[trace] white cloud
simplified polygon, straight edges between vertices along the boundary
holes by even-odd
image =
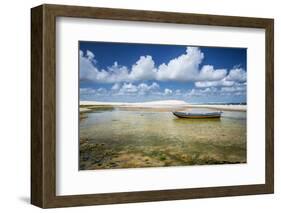
[[[217,69],[216,71],[212,65],[204,65],[201,70],[199,74],[198,79],[201,81],[214,81],[223,79],[226,75],[227,74],[227,70],[225,69]]]
[[[171,89],[165,88],[164,92],[164,96],[165,95],[167,96],[172,95],[173,91]]]
[[[244,85],[236,85],[232,87],[222,87],[221,90],[223,92],[242,92],[246,91],[246,86]]]
[[[147,55],[149,56],[141,56],[139,60],[132,66],[132,70],[129,76],[130,79],[134,81],[141,80],[146,80],[155,79],[156,73],[155,64],[151,56]]]
[[[187,46],[186,53],[176,58],[171,60],[166,64],[164,63],[159,66],[156,79],[161,81],[162,80],[167,80],[186,81],[192,81],[196,79],[198,77],[199,65],[202,61],[204,57],[204,55],[200,50],[199,48],[195,47],[188,47]]]
[[[86,53],[86,55],[89,60],[93,60],[95,56],[91,51],[87,50]]]
[[[136,85],[132,83],[126,83],[126,82],[121,85],[119,83],[115,83],[108,91],[107,89],[102,87],[97,89],[89,88],[80,88],[80,95],[88,97],[89,96],[112,96],[112,95],[116,96],[125,95],[123,96],[130,95],[135,95],[133,96],[140,95],[142,96],[147,95],[153,95],[158,94],[156,95],[161,95],[160,86],[155,82],[154,82],[149,85],[150,84],[141,83],[137,85]]]
[[[139,84],[138,87],[138,91],[139,89],[138,93],[143,95],[157,91],[160,87],[159,86],[157,83],[154,82],[150,85],[148,85],[144,83]]]
[[[95,66],[95,65],[92,61],[87,58],[89,57],[85,57],[83,52],[81,50],[80,53],[80,79],[84,80],[89,79],[87,80],[92,80],[96,79],[96,78],[98,71]]]
[[[159,85],[155,82],[154,82],[149,85],[145,83],[141,83],[137,85],[136,85],[132,83],[123,83],[123,84],[119,89],[118,91],[117,89],[112,93],[115,95],[145,95],[158,94],[160,89]]]
[[[95,79],[93,79],[93,81],[103,83],[112,83],[126,81],[128,80],[129,71],[128,71],[127,67],[118,65],[118,62],[113,62],[115,63],[111,66],[107,67],[107,70],[102,69],[101,71],[97,71],[97,74]]]
[[[96,90],[92,88],[80,88],[80,95],[84,95],[93,94],[97,91]]]
[[[228,75],[225,76],[219,80],[215,80],[215,77],[213,81],[197,81],[195,82],[195,86],[199,88],[212,87],[229,87],[236,86],[242,84],[246,85],[247,74],[245,70],[241,68],[234,68],[229,71]],[[218,71],[216,75],[221,77],[223,76],[222,71],[220,75]],[[213,76],[215,76],[214,74]],[[226,70],[225,71],[226,73]]]
[[[216,97],[235,96],[245,96],[246,94],[246,85],[237,83],[236,85],[225,87],[212,87],[198,88],[194,88],[188,91],[187,90],[186,97],[190,98],[193,97]]]
[[[175,92],[175,95],[180,96],[178,95],[182,95],[182,91],[179,89],[178,88]]]
[[[108,89],[102,87],[97,89],[89,88],[80,88],[80,96],[86,98],[108,97],[121,96],[126,98],[131,97],[162,97],[174,95],[181,98],[207,97],[209,97],[244,96],[246,95],[246,85],[242,84],[238,84],[231,87],[213,87],[199,88],[195,88],[188,90],[180,90],[178,89],[174,91],[168,88],[162,89],[160,87],[155,81],[149,85],[145,83],[135,84],[132,83],[114,84],[111,89],[107,90]]]
[[[80,96],[98,96],[107,95],[108,93],[108,91],[104,88],[92,89],[94,88],[80,88]]]
[[[200,71],[199,67],[204,57],[204,55],[198,47],[187,47],[185,53],[171,60],[167,63],[163,63],[158,67],[156,67],[152,56],[140,56],[139,60],[134,64],[132,66],[130,71],[126,66],[120,66],[117,61],[111,66],[110,66],[105,69],[98,69],[94,53],[87,50],[85,55],[81,50],[80,53],[80,80],[89,80],[94,82],[105,83],[128,82],[133,82],[145,80],[171,81],[192,82],[196,81],[200,82],[205,81],[218,81],[224,79],[227,73],[226,69],[216,69],[211,65],[204,65]],[[243,78],[246,78],[246,74],[240,68],[236,68],[230,72],[227,81],[233,81],[237,79],[241,82]]]
[[[138,87],[135,85],[131,83],[124,83],[122,87],[120,88],[119,93],[120,94],[124,94],[137,93],[138,91]]]
[[[108,91],[104,88],[98,88],[97,90],[98,94],[106,94],[107,92]]]
[[[99,70],[97,67],[97,63],[95,59],[95,55],[89,51],[87,51],[85,56],[80,50],[80,79],[83,80],[89,80],[94,82],[109,83],[113,83],[122,81],[128,79],[128,72],[129,74],[127,67],[118,65],[117,61],[111,66],[106,69]]]
[[[235,69],[231,69],[229,72],[228,77],[227,75],[226,80],[231,81],[245,82],[247,78],[247,75],[245,70],[241,68],[233,68]]]
[[[116,83],[110,88],[115,91],[120,89],[120,84],[118,83]]]
[[[132,65],[130,69],[125,66],[119,65],[117,61],[110,66],[102,69],[98,68],[98,63],[93,52],[89,51],[79,51],[80,59],[80,79],[100,83],[104,83],[113,84],[111,88],[107,89],[102,87],[97,89],[89,88],[80,88],[80,95],[86,99],[93,98],[98,98],[123,96],[126,100],[127,97],[157,97],[168,98],[164,96],[174,95],[179,98],[206,97],[222,97],[227,96],[231,98],[233,96],[245,96],[247,84],[247,73],[243,68],[235,67],[228,71],[225,69],[216,69],[211,65],[201,65],[204,55],[199,48],[188,46],[185,53],[157,67],[152,57],[148,55],[144,56],[140,56],[138,60]],[[174,91],[168,88],[162,89],[155,81],[150,84],[142,81],[154,81],[152,80],[163,81],[194,82],[195,88],[189,90],[179,89]]]
[[[224,79],[223,79],[219,81],[203,81],[195,82],[195,86],[200,88],[211,87],[226,86],[224,87],[232,86],[236,83],[233,81],[227,81]]]
[[[207,87],[209,88],[198,89],[194,88],[187,92],[186,96],[189,97],[196,97],[205,96],[212,95],[216,95],[220,92],[219,91],[217,88],[213,87]]]

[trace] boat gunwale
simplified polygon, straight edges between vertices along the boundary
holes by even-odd
[[[199,113],[195,114],[191,114],[182,112],[172,112],[174,115],[180,118],[192,118],[190,119],[194,118],[198,119],[203,118],[220,118],[222,113],[222,112],[207,113],[205,114],[200,115]]]

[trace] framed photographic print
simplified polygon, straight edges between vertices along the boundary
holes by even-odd
[[[274,35],[274,23],[272,19],[191,14],[57,5],[42,5],[31,9],[31,96],[32,123],[31,160],[31,203],[42,208],[184,199],[273,193],[274,189]]]

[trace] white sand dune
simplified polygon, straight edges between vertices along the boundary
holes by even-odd
[[[113,106],[136,107],[171,107],[180,106],[184,106],[188,105],[185,101],[177,100],[165,100],[163,101],[156,101],[136,103],[120,102],[105,102],[87,101],[80,101],[80,104],[81,106],[86,105],[109,105]]]
[[[107,102],[87,101],[80,101],[80,106],[85,106],[89,105],[96,106],[105,105],[111,106],[126,107],[147,108],[183,108],[185,107],[190,109],[191,108],[204,108],[220,110],[239,111],[246,111],[248,106],[244,105],[209,105],[193,104],[189,104],[184,101],[180,100],[162,100],[160,101],[156,101],[137,103],[117,102]],[[81,108],[80,111],[82,110]]]
[[[188,105],[192,108],[206,108],[220,110],[239,111],[246,111],[247,109],[247,105]]]

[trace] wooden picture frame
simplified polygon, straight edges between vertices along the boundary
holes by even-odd
[[[122,203],[124,203],[171,200],[214,197],[260,194],[273,193],[274,189],[274,23],[273,19],[256,18],[224,16],[161,12],[135,10],[100,8],[57,5],[42,5],[31,9],[31,204],[44,208]],[[266,70],[266,135],[265,140],[266,144],[265,153],[266,153],[265,184],[251,185],[228,186],[201,188],[127,192],[79,195],[59,196],[56,195],[56,39],[56,17],[88,18],[118,20],[169,23],[202,25],[256,28],[265,29],[266,39]]]

